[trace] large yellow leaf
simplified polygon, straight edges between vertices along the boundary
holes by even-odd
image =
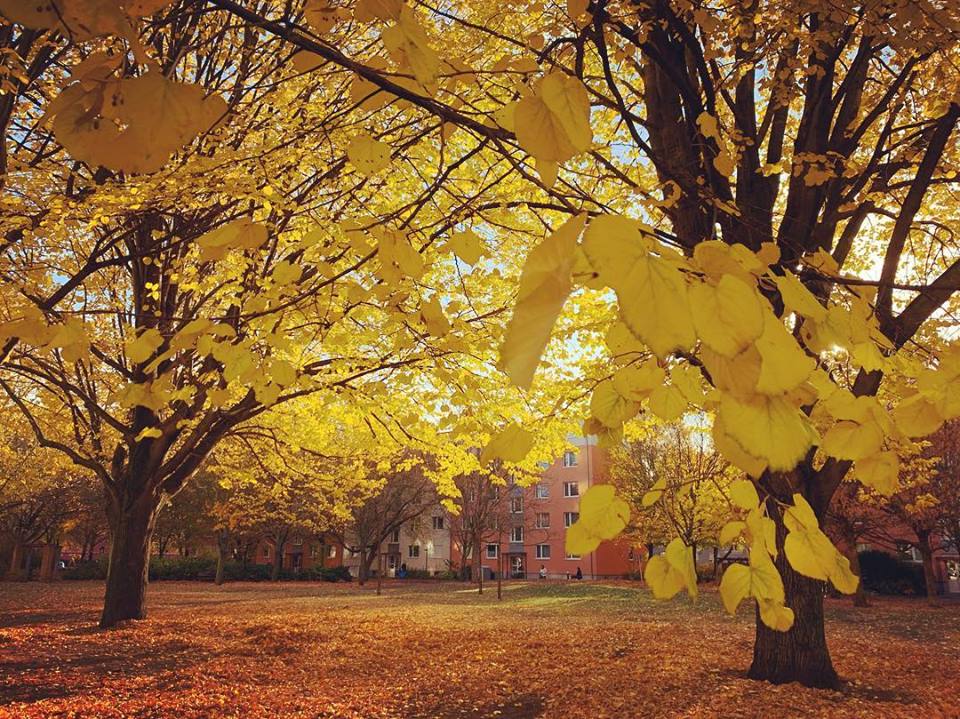
[[[616,290],[622,319],[634,334],[662,358],[677,349],[688,349],[696,340],[690,309],[686,282],[675,262],[653,254],[648,250],[649,244],[640,237],[638,223],[619,217],[602,217],[592,220],[585,233],[583,246],[589,260],[604,281]]]
[[[480,462],[486,463],[494,459],[500,459],[504,461],[514,463],[522,461],[533,447],[534,438],[533,434],[517,424],[511,424],[494,436],[483,449],[480,456]]]
[[[824,435],[820,446],[822,451],[829,455],[838,459],[861,460],[877,455],[881,450],[884,437],[884,433],[878,424],[869,420],[862,424],[848,420],[840,420],[830,427]]]
[[[545,76],[537,83],[534,93],[522,99],[517,103],[514,113],[515,133],[522,148],[539,161],[548,162],[563,162],[588,149],[592,142],[592,132],[590,126],[590,103],[586,88],[579,79],[557,72]]]
[[[526,388],[530,386],[538,363],[551,334],[555,322],[572,288],[572,270],[577,240],[585,225],[587,215],[580,215],[569,220],[530,252],[521,275],[516,306],[501,347],[499,365],[516,385]]]
[[[411,8],[403,6],[395,24],[385,29],[382,34],[382,40],[392,59],[403,69],[412,73],[417,82],[426,88],[431,88],[435,82],[440,66],[440,57],[431,47],[426,33],[420,25]]]
[[[897,490],[900,464],[896,453],[892,451],[885,451],[864,458],[855,462],[854,471],[855,477],[865,485],[872,488],[885,496],[890,496]]]
[[[784,398],[758,396],[752,399],[740,399],[725,394],[720,400],[718,414],[726,435],[734,441],[746,452],[753,456],[765,460],[770,469],[775,471],[792,469],[804,456],[817,439],[815,431],[806,416]]]
[[[778,571],[773,563],[765,553],[751,551],[750,565],[733,564],[728,567],[721,580],[719,590],[724,606],[728,613],[733,614],[743,599],[749,597],[783,603],[785,596],[784,586]]]
[[[222,259],[230,249],[243,249],[252,250],[260,247],[268,240],[269,232],[267,227],[248,219],[239,219],[221,226],[201,236],[196,241],[201,250],[201,260],[217,260]]]
[[[759,505],[760,501],[756,488],[753,482],[745,479],[739,479],[731,482],[728,490],[731,502],[738,507],[749,510],[755,509]]]
[[[592,415],[598,419],[604,426],[613,429],[620,427],[623,423],[635,416],[639,410],[639,404],[632,400],[628,400],[618,393],[612,380],[604,380],[595,387],[591,396],[590,407]]]
[[[387,144],[376,140],[368,134],[364,133],[354,138],[348,145],[346,150],[347,156],[350,161],[358,171],[365,175],[372,175],[387,167],[391,160],[391,147]]]
[[[941,414],[935,401],[922,394],[915,394],[899,403],[893,410],[893,420],[899,430],[909,437],[922,437],[933,433],[943,424],[944,418]]]
[[[818,322],[825,320],[827,316],[827,310],[793,273],[786,271],[783,276],[776,276],[774,279],[786,307],[791,311]]]
[[[675,386],[661,384],[652,391],[648,400],[648,407],[652,412],[665,422],[672,422],[680,418],[688,406],[688,402],[681,391]]]
[[[226,113],[227,105],[217,94],[205,98],[202,87],[168,80],[157,70],[151,70],[138,77],[98,84],[92,89],[78,82],[66,88],[51,106],[50,114],[54,116],[53,130],[59,142],[77,159],[94,166],[102,165],[117,171],[149,173],[159,170],[173,154],[200,133],[212,127]]]
[[[814,359],[806,354],[786,329],[781,321],[768,309],[763,309],[764,325],[763,332],[756,342],[756,347],[762,357],[760,374],[756,388],[758,392],[770,395],[782,394],[794,389],[804,382],[815,369],[816,363]]]
[[[764,327],[761,300],[755,288],[735,276],[727,274],[722,277],[716,286],[702,282],[695,282],[690,288],[690,305],[695,331],[701,341],[718,353],[727,357],[733,357],[756,340],[762,334]]]
[[[592,487],[581,497],[579,505],[579,517],[575,525],[578,529],[573,532],[568,531],[565,544],[567,554],[585,554],[594,550],[603,541],[614,538],[622,532],[630,518],[630,507],[622,498],[617,497],[615,489],[612,485],[600,484]]]
[[[469,230],[452,233],[446,247],[452,250],[457,257],[467,264],[474,265],[482,258],[484,248],[482,239],[474,232]]]

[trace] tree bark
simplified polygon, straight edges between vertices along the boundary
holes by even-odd
[[[869,604],[864,586],[862,580],[859,559],[859,553],[856,548],[855,542],[848,550],[848,557],[852,571],[860,580],[857,585],[857,588],[853,598],[853,606],[862,608],[868,607]]]
[[[271,572],[271,581],[279,581],[282,568],[283,558],[283,553],[285,546],[284,542],[277,541],[275,544],[274,560]]]
[[[20,566],[23,560],[22,557],[22,545],[17,541],[15,541],[13,547],[11,559],[8,574],[8,578],[12,580],[17,580],[21,578],[21,570]]]
[[[936,576],[933,563],[933,551],[930,540],[930,534],[927,532],[917,532],[918,540],[918,548],[921,555],[927,599],[927,603],[932,606],[939,606],[938,591]]]
[[[228,548],[226,534],[222,531],[217,531],[217,562],[215,576],[215,585],[219,586],[223,584],[224,580],[224,566]]]
[[[118,622],[132,619],[137,620],[146,618],[145,599],[148,580],[149,561],[152,537],[159,505],[148,497],[141,497],[129,506],[119,508],[111,512],[111,546],[108,565],[104,605],[100,621],[100,628],[114,627]]]
[[[808,687],[837,689],[840,685],[840,680],[833,667],[826,641],[824,627],[823,582],[808,578],[794,571],[787,560],[782,547],[786,532],[779,511],[775,510],[770,513],[777,525],[777,542],[780,549],[775,562],[783,580],[785,592],[785,604],[793,610],[795,617],[790,631],[782,632],[769,628],[761,621],[758,608],[756,614],[756,630],[753,661],[748,672],[750,678],[780,684],[796,682]]]

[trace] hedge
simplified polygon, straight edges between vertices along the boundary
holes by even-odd
[[[198,580],[213,581],[216,571],[216,558],[206,557],[166,558],[150,557],[149,580]],[[280,575],[280,579],[286,581],[302,580],[307,581],[351,581],[349,570],[345,567],[324,568],[314,567],[295,573],[290,570],[283,570]],[[267,581],[271,578],[272,566],[267,565],[233,562],[227,562],[224,566],[224,580],[229,581]],[[106,578],[107,564],[105,559],[79,563],[61,571],[62,578],[69,580],[102,580]]]

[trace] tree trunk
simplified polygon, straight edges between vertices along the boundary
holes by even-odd
[[[358,571],[358,585],[363,586],[369,578],[370,574],[370,570],[375,554],[368,554],[362,551],[361,554],[361,562]]]
[[[861,569],[859,561],[859,553],[856,548],[856,542],[848,545],[847,556],[853,573],[859,578],[861,577]],[[864,586],[861,578],[857,585],[856,591],[853,598],[853,606],[862,608],[870,606],[869,604]]]
[[[808,687],[837,689],[841,684],[832,664],[824,632],[823,582],[805,577],[794,571],[787,560],[782,548],[786,531],[778,511],[771,511],[771,517],[777,522],[777,540],[780,550],[775,561],[784,583],[786,605],[792,609],[795,616],[794,623],[790,630],[782,632],[769,628],[761,621],[758,608],[756,614],[756,629],[753,662],[748,672],[750,678],[780,684],[796,682]]]
[[[278,541],[275,544],[275,551],[273,565],[271,572],[271,581],[279,581],[282,568],[284,547],[285,543]]]
[[[217,560],[215,576],[215,585],[219,586],[223,584],[224,580],[224,567],[228,546],[226,533],[222,531],[217,531]]]
[[[12,580],[16,580],[21,578],[21,564],[23,560],[22,555],[22,545],[16,541],[14,543],[8,575],[8,578]]]
[[[99,627],[105,628],[115,626],[118,622],[131,619],[144,619],[146,615],[145,603],[151,543],[158,507],[149,497],[143,497],[134,502],[132,506],[119,508],[110,519],[111,529],[111,546],[108,565],[104,605]]]
[[[927,532],[917,532],[918,540],[918,548],[921,555],[927,599],[928,604],[932,606],[939,606],[938,591],[936,576],[934,569],[933,558],[933,550],[930,541],[930,534]]]

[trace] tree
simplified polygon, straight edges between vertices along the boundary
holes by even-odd
[[[640,438],[629,441],[612,452],[610,467],[611,483],[631,507],[631,521],[624,532],[644,545],[665,544],[674,537],[679,537],[695,559],[698,547],[719,546],[721,532],[728,514],[728,486],[735,472],[710,443],[709,437],[703,431],[687,425],[675,423],[650,429]]]
[[[365,497],[358,500],[338,532],[340,543],[347,549],[360,556],[359,583],[364,584],[370,576],[372,564],[380,558],[381,546],[393,533],[421,516],[426,511],[440,502],[435,488],[425,476],[422,457],[396,457],[391,462],[366,468],[376,481],[368,488],[362,490]]]
[[[671,421],[688,409],[714,414],[713,441],[725,458],[750,475],[757,501],[741,484],[729,518],[750,546],[751,565],[728,569],[722,588],[732,611],[749,595],[759,606],[752,678],[836,687],[823,627],[822,581],[853,593],[856,577],[820,527],[833,495],[850,472],[868,485],[886,487],[896,470],[895,443],[927,435],[960,413],[952,386],[960,373],[960,355],[937,330],[952,309],[960,272],[952,197],[956,176],[956,2],[847,5],[803,1],[696,4],[678,2],[463,3],[454,8],[361,0],[330,13],[314,3],[267,5],[211,0],[209,6],[146,4],[150,19],[85,14],[72,2],[55,11],[3,4],[12,20],[71,39],[66,65],[97,36],[120,29],[134,60],[113,71],[111,55],[75,70],[86,82],[63,91],[59,67],[16,86],[22,95],[40,86],[55,94],[53,138],[34,121],[49,103],[17,103],[6,135],[24,175],[7,175],[24,244],[9,274],[22,289],[5,335],[31,347],[6,363],[5,373],[75,396],[83,384],[64,377],[51,357],[77,333],[27,281],[36,242],[28,196],[58,209],[80,183],[97,197],[55,218],[50,255],[72,257],[65,272],[39,271],[42,277],[82,277],[74,287],[106,284],[92,250],[73,252],[73,227],[108,217],[93,241],[126,243],[112,262],[134,280],[122,298],[159,293],[180,318],[196,314],[175,301],[193,283],[220,299],[210,316],[230,316],[235,335],[209,340],[223,346],[213,361],[239,369],[275,361],[254,320],[323,327],[323,347],[296,369],[333,386],[351,372],[371,373],[458,357],[415,386],[453,389],[454,402],[437,417],[441,426],[467,404],[492,344],[500,346],[499,367],[528,394],[483,429],[488,457],[523,462],[538,439],[523,423],[531,417],[582,412],[583,382],[592,388],[589,428],[611,443],[642,406]],[[193,234],[215,230],[252,202],[253,218],[290,229],[311,211],[338,224],[344,212],[362,219],[331,234],[328,255],[277,295],[216,295],[224,273],[178,259],[191,245],[239,245],[256,270],[226,274],[245,289],[259,277],[288,278],[307,249],[281,231],[263,253],[250,249],[263,231]],[[137,443],[156,460],[184,436],[177,422],[198,420],[198,464],[220,434],[261,411],[275,381],[222,413],[154,417],[147,406],[123,432],[162,431]],[[181,89],[189,121],[144,134],[162,116],[134,99],[159,75],[134,71],[150,62],[139,35],[166,66],[222,92],[233,115],[209,132],[218,103]],[[144,221],[131,222],[109,173],[153,169],[198,133],[200,139],[170,167],[202,184],[150,182]],[[586,546],[624,527],[623,504],[603,489],[571,535]],[[460,260],[477,260],[497,239],[496,268],[465,280],[453,272],[431,274],[444,236]],[[152,311],[112,299],[92,308],[133,322],[140,336],[172,335]],[[654,589],[663,596],[695,588],[678,538]],[[164,363],[199,371],[207,352],[151,346],[145,337],[150,354],[133,370],[147,376],[154,353]],[[425,276],[467,291],[456,305],[464,334],[438,343],[422,339],[446,334],[451,299],[420,282]],[[380,273],[348,293],[345,268],[377,253]],[[298,174],[305,159],[331,150],[338,159],[322,165],[323,193]],[[257,149],[239,173],[217,176],[224,150]],[[514,277],[525,255],[514,313],[503,329],[504,276]],[[54,172],[49,145],[63,145],[80,166],[76,172]],[[297,324],[312,298],[342,290],[319,317]],[[354,342],[354,317],[370,308],[384,313]],[[294,51],[298,82],[268,82]],[[149,534],[152,499],[139,508],[136,536]],[[150,485],[174,492],[195,466]],[[266,153],[288,161],[268,178],[259,161]],[[102,327],[93,356],[122,341]],[[98,89],[106,84],[130,103],[105,103]],[[277,138],[292,116],[315,123]],[[409,334],[400,307],[429,330]],[[123,151],[145,134],[151,154]],[[89,413],[90,388],[71,405]],[[345,358],[339,375],[324,363],[332,356]],[[154,467],[137,465],[134,476],[154,477]],[[80,378],[100,377],[81,359]],[[83,304],[76,292],[57,311]],[[21,404],[28,391],[6,382]],[[116,465],[142,454],[125,448]],[[161,202],[174,185],[178,202]]]

